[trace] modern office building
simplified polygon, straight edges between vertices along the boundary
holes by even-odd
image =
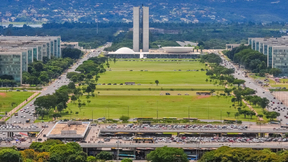
[[[288,75],[288,36],[283,36],[279,38],[248,38],[248,44],[252,46],[251,47],[252,49],[260,52],[267,56],[267,66],[273,68],[277,68],[281,70],[283,75]]]
[[[50,60],[53,56],[58,58],[62,56],[61,51],[61,38],[54,36],[50,37],[50,36],[45,37],[31,36],[33,37],[27,36],[0,36],[0,75],[12,75],[14,79],[17,83],[22,84],[22,72],[28,71],[28,64],[29,64],[36,60],[41,61],[43,60],[43,57],[47,57]]]
[[[149,7],[144,7],[143,5],[142,10],[142,17],[140,17],[140,7],[133,7],[133,51],[136,52],[140,52],[140,45],[141,43],[140,38],[142,38],[142,52],[149,52]],[[140,22],[142,22],[142,28],[140,28]],[[140,21],[140,18],[142,18],[142,21]],[[139,36],[142,35],[141,37]]]
[[[139,48],[140,42],[140,7],[133,7],[133,48],[134,52],[140,52],[140,46]]]
[[[149,7],[142,7],[143,9],[143,19],[142,17],[143,21],[143,47],[142,51],[145,52],[149,52]]]

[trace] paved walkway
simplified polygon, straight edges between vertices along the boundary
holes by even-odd
[[[38,92],[35,93],[27,99],[27,102],[26,100],[17,106],[9,112],[6,114],[8,115],[0,119],[0,121],[4,121],[8,118],[11,117],[12,113],[13,114],[24,105],[29,102],[31,101],[29,100],[31,100],[40,93]]]

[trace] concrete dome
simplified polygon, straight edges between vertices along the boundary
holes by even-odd
[[[130,54],[135,53],[132,49],[125,47],[123,47],[114,52],[117,53]]]

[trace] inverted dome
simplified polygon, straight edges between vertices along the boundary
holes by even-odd
[[[127,47],[123,47],[121,48],[116,51],[115,52],[115,53],[119,53],[130,54],[135,53],[133,50]]]

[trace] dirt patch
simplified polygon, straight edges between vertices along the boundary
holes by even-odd
[[[208,98],[212,96],[209,95],[201,95],[197,97],[197,99]]]
[[[6,97],[7,94],[5,93],[0,93],[0,96],[5,97]]]

